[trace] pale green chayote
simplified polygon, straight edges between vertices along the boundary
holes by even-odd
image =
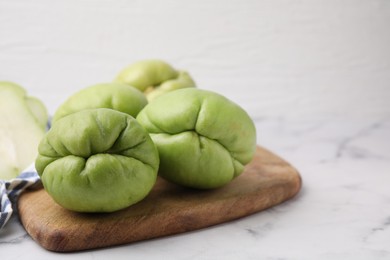
[[[69,115],[58,120],[46,134],[39,145],[39,154],[35,162],[36,168],[46,190],[55,201],[63,207],[74,211],[85,212],[112,212],[129,206],[141,200],[150,192],[156,181],[159,162],[158,152],[150,137],[143,127],[130,115],[110,109],[101,108],[99,109],[87,109]]]
[[[189,88],[196,87],[196,84],[188,72],[174,69],[171,65],[161,60],[155,59],[151,60],[144,60],[136,62],[124,68],[116,77],[115,81],[118,82],[124,83],[137,88],[146,94],[148,101],[155,99],[155,98],[171,91],[183,88]]]
[[[70,114],[86,109],[97,108],[108,108],[123,112],[135,117],[143,107],[147,104],[147,100],[144,94],[136,88],[123,84],[122,83],[111,83],[101,83],[90,86],[80,90],[72,95],[62,103],[56,111],[52,119],[53,124],[59,119]]]
[[[164,95],[147,105],[137,116],[138,122],[147,130],[158,149],[160,157],[160,163],[159,174],[166,179],[177,184],[189,187],[205,189],[223,186],[242,173],[244,166],[252,160],[256,147],[256,131],[254,123],[248,114],[238,105],[217,93],[196,88],[189,88],[175,91]]]
[[[40,141],[45,134],[48,122],[48,115],[47,110],[42,101],[35,97],[29,96],[26,90],[21,86],[12,82],[4,81],[0,81],[0,180],[9,180],[16,177],[27,167],[31,164],[37,155],[37,148]]]

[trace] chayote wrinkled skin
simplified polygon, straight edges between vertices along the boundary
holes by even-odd
[[[225,185],[242,172],[245,165],[251,161],[254,155],[256,147],[256,130],[253,122],[249,116],[241,107],[219,94],[209,91],[193,88],[179,90],[166,94],[147,105],[137,116],[138,122],[149,132],[152,139],[156,145],[160,156],[160,163],[159,174],[164,178],[177,184],[189,187],[203,189],[215,188]]]
[[[70,96],[56,111],[53,117],[52,122],[53,124],[59,119],[70,114],[86,109],[97,108],[110,108],[118,111],[123,112],[135,117],[143,107],[147,104],[147,100],[144,94],[136,88],[120,83],[101,83],[83,89]]]
[[[99,109],[89,109],[74,113],[57,121],[47,133],[39,145],[39,154],[35,163],[36,168],[46,190],[57,203],[70,210],[82,212],[112,212],[129,206],[143,199],[150,191],[155,183],[157,175],[159,160],[157,149],[146,131],[134,118],[127,114],[110,109],[101,108]]]
[[[148,100],[151,101],[157,97],[174,90],[185,88],[196,87],[195,83],[188,72],[174,69],[171,65],[161,60],[143,60],[128,66],[121,71],[114,81],[124,83],[137,88],[146,94]]]

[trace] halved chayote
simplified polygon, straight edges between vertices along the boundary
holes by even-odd
[[[155,98],[171,91],[183,88],[191,88],[197,86],[187,71],[179,70],[174,69],[171,65],[161,60],[155,59],[150,60],[142,60],[129,65],[122,70],[116,77],[115,81],[118,82],[124,83],[137,88],[146,94],[148,101],[155,99]]]
[[[86,109],[97,108],[110,108],[118,111],[123,112],[135,117],[143,107],[147,104],[147,100],[144,94],[136,88],[120,83],[100,83],[84,88],[70,96],[67,100],[59,106],[54,115],[52,121],[53,124],[59,119],[70,114]]]
[[[48,120],[48,114],[45,105],[37,98],[29,96],[24,88],[17,84],[10,82],[1,81],[0,84],[0,179],[7,180],[17,177],[22,171],[32,163],[37,155],[37,148],[40,141],[45,133]]]
[[[150,191],[155,183],[159,164],[159,157],[156,147],[145,130],[134,118],[127,114],[110,109],[102,108],[98,109],[87,109],[69,115],[58,120],[46,134],[39,145],[39,154],[35,162],[36,168],[46,190],[55,201],[63,207],[74,211],[85,212],[110,212],[127,207],[143,199]]]
[[[248,114],[238,105],[221,95],[214,92],[193,88],[173,91],[160,97],[147,105],[137,116],[138,122],[147,130],[158,149],[160,157],[160,164],[159,173],[163,178],[180,185],[195,188],[205,189],[223,186],[242,173],[244,166],[252,160],[256,147],[256,131],[254,123]]]

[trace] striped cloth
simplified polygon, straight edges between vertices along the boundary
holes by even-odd
[[[4,227],[7,222],[16,208],[15,206],[17,198],[25,189],[34,185],[40,185],[41,183],[40,179],[35,169],[34,163],[26,169],[16,178],[12,179],[8,181],[0,180],[0,231]]]

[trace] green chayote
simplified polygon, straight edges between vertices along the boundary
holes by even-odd
[[[81,110],[95,108],[109,108],[123,112],[135,117],[143,107],[147,104],[147,100],[144,94],[136,88],[120,83],[101,83],[83,89],[70,96],[57,110],[54,115],[52,121],[54,123],[59,119],[65,116]]]
[[[116,77],[115,81],[128,84],[129,85],[137,88],[146,94],[148,100],[150,101],[159,96],[166,93],[177,89],[195,87],[195,83],[187,71],[175,70],[172,66],[165,62],[160,60],[142,60],[126,67]]]
[[[256,130],[253,122],[247,113],[235,103],[216,93],[195,88],[188,88],[175,91],[164,95],[147,105],[137,116],[138,122],[149,132],[152,139],[156,145],[160,156],[160,164],[159,173],[163,178],[180,185],[201,189],[216,188],[226,184],[239,175],[243,170],[245,165],[253,158],[256,147]]]
[[[99,109],[87,109],[69,115],[58,120],[46,134],[39,145],[39,154],[35,162],[36,168],[46,190],[56,202],[65,208],[75,211],[84,212],[110,212],[127,207],[141,200],[149,193],[156,181],[159,162],[158,152],[150,137],[143,127],[130,115],[110,109],[101,108]]]
[[[40,141],[45,133],[48,120],[48,114],[45,105],[37,98],[28,96],[26,91],[23,87],[11,82],[0,81],[0,180],[8,180],[16,177],[28,166],[29,166],[37,155],[37,148]]]

